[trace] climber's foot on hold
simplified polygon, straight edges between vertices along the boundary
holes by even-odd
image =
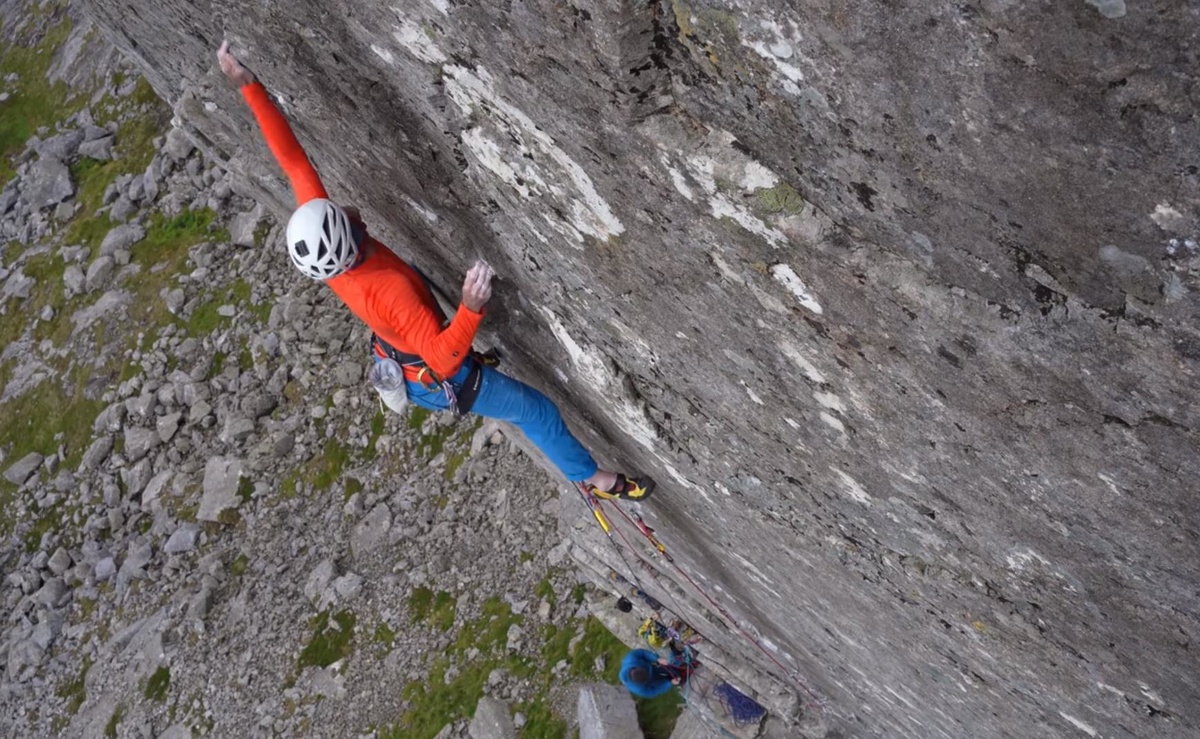
[[[655,486],[654,480],[647,476],[629,478],[622,474],[616,473],[616,481],[610,489],[604,490],[594,485],[588,484],[588,491],[598,497],[606,499],[619,499],[639,501],[647,499],[654,492]]]

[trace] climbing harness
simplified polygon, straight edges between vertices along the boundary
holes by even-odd
[[[482,370],[484,366],[493,367],[498,366],[500,362],[499,355],[493,350],[484,353],[472,351],[467,360],[470,364],[470,370],[457,391],[448,378],[443,378],[433,371],[419,355],[401,352],[376,334],[371,337],[372,352],[397,362],[403,370],[405,378],[419,383],[428,389],[440,386],[445,394],[451,410],[460,415],[470,412],[482,386],[483,376]]]

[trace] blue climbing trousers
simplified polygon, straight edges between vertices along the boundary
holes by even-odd
[[[470,412],[486,417],[512,423],[557,467],[568,480],[575,482],[587,479],[597,471],[597,465],[592,456],[570,432],[555,404],[537,390],[490,367],[484,366],[482,370],[482,384]],[[410,379],[406,382],[408,398],[414,403],[429,410],[448,410],[450,406],[444,390],[438,385],[427,387]],[[471,369],[469,361],[450,380],[456,392],[461,388]]]

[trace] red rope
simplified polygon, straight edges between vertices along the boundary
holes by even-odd
[[[675,562],[652,531],[638,515],[636,521],[620,506],[613,504],[612,508],[616,509],[624,519],[640,531],[669,564],[728,621],[731,626],[735,629],[773,663],[801,689],[813,698],[818,709],[822,702],[820,696],[802,682],[796,675],[765,648],[759,641],[740,625],[736,619],[703,588]],[[627,546],[633,547],[619,528],[613,526]],[[602,507],[604,501],[598,501]]]

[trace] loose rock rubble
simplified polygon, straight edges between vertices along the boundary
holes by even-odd
[[[496,425],[411,409],[405,417],[383,412],[366,382],[367,334],[327,291],[293,273],[278,245],[279,227],[256,205],[235,195],[228,176],[177,129],[155,138],[153,159],[144,170],[117,175],[104,190],[96,213],[87,212],[78,175],[84,163],[122,162],[119,141],[140,107],[102,127],[86,108],[29,141],[15,178],[0,189],[0,233],[5,241],[1,292],[9,321],[23,320],[0,356],[3,402],[21,402],[43,387],[59,388],[55,401],[81,410],[60,430],[57,451],[1,460],[10,528],[2,540],[4,621],[0,625],[0,722],[18,736],[356,736],[387,732],[414,704],[407,686],[425,682],[434,663],[447,683],[488,655],[479,647],[451,648],[461,632],[496,607],[513,618],[498,647],[512,657],[538,662],[545,625],[584,614],[571,574],[548,563],[545,553],[560,542],[554,480],[530,464]],[[513,707],[540,699],[546,686],[505,668],[491,669],[482,692]],[[309,658],[310,646],[347,630],[353,633],[336,660]],[[72,239],[72,225],[103,217],[104,232],[89,243]],[[35,317],[24,311],[42,290],[61,290],[62,300]],[[466,716],[447,724],[443,736],[467,736]],[[38,258],[62,267],[48,279],[36,276]],[[135,89],[110,75],[106,87],[129,96]],[[424,594],[437,594],[433,616],[419,609]]]

